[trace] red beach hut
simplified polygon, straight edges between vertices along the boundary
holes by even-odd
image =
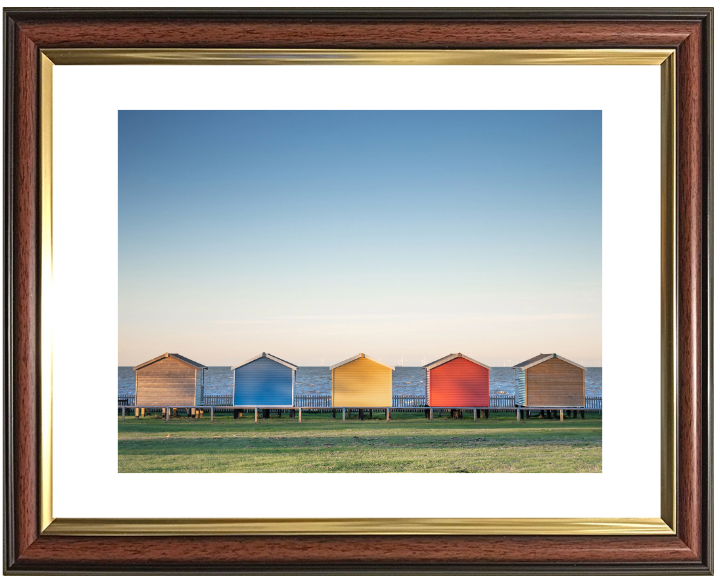
[[[426,393],[428,406],[451,407],[489,407],[489,381],[490,367],[460,353],[449,355],[422,367],[426,368]]]

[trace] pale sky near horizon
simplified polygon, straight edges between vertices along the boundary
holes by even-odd
[[[419,365],[458,351],[492,366],[511,365],[540,353],[554,352],[591,367],[602,364],[601,287],[602,113],[598,111],[119,111],[119,366],[135,365],[166,352],[177,352],[206,365],[232,365],[265,351],[299,365],[329,365],[361,352],[390,364]]]

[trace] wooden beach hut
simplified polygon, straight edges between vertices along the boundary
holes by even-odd
[[[204,393],[204,375],[207,367],[176,353],[167,353],[134,367],[136,383],[135,388],[136,406],[157,406],[161,407],[174,406],[198,406],[202,405]]]
[[[426,395],[428,406],[463,407],[489,407],[489,383],[490,367],[461,353],[448,355],[423,367],[426,371]]]
[[[264,352],[232,368],[234,383],[233,406],[276,406],[293,407],[294,388],[297,366],[270,354]]]
[[[515,401],[518,406],[535,406],[552,408],[571,407],[585,407],[585,367],[553,353],[538,355],[514,366],[515,376]]]
[[[394,368],[372,359],[362,353],[345,360],[330,367],[332,376],[332,407],[392,407],[392,376]]]

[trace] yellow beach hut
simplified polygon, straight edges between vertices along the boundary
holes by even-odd
[[[332,375],[332,407],[392,407],[392,376],[394,368],[372,359],[362,353],[334,365],[330,367]]]

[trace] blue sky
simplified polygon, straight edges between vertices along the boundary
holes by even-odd
[[[500,366],[543,352],[553,352],[590,365],[601,364],[601,111],[119,111],[119,365],[134,365],[164,352],[178,352],[209,365],[233,364],[266,350],[300,365],[330,364],[361,352],[390,363],[419,364],[455,351]]]

